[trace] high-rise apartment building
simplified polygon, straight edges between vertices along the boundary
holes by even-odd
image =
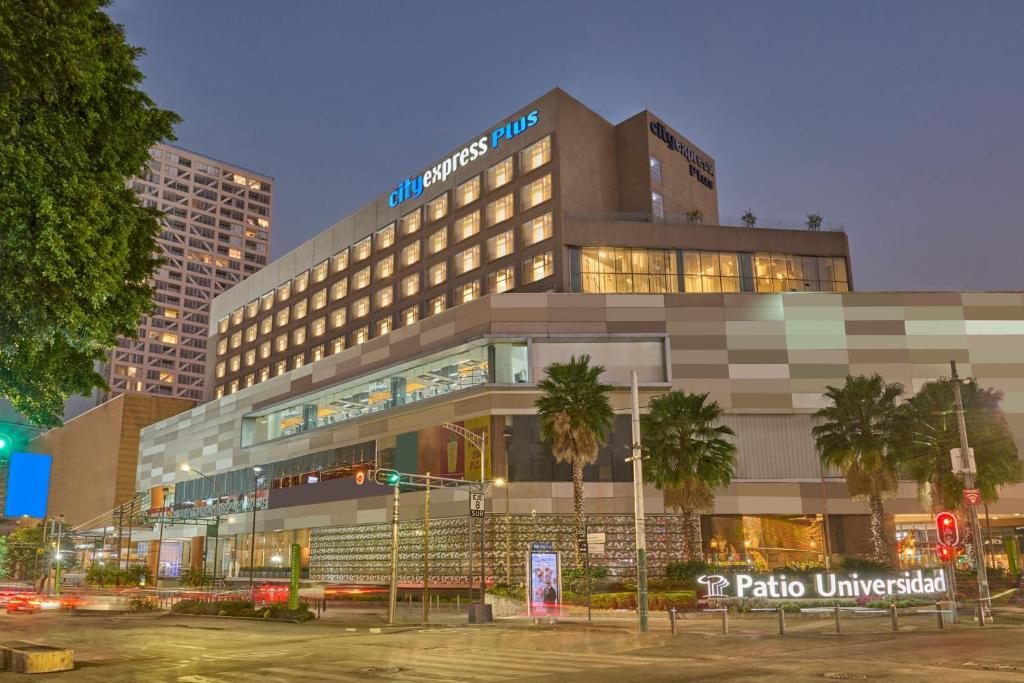
[[[213,297],[261,269],[268,263],[272,213],[273,179],[269,176],[167,144],[156,145],[143,175],[133,180],[132,187],[143,204],[164,211],[158,241],[165,260],[154,276],[154,311],[139,322],[139,339],[121,339],[111,354],[107,377],[113,395],[136,392],[198,400],[203,399],[210,303]]]

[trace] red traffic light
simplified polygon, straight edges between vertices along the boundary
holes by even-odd
[[[952,560],[954,556],[953,548],[947,545],[939,544],[937,547],[937,553],[939,557],[943,562],[947,562]]]
[[[938,532],[938,540],[940,544],[949,547],[956,546],[959,542],[959,528],[956,516],[950,512],[942,512],[937,514],[935,519]]]
[[[355,480],[357,485],[362,485],[365,481],[366,476],[364,470],[358,470],[355,475]]]

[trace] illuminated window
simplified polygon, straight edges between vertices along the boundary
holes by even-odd
[[[302,367],[305,363],[305,354],[300,352],[296,354],[292,357],[292,368],[295,369]]]
[[[352,333],[353,343],[357,345],[361,344],[365,342],[369,339],[369,329],[366,325],[357,329]]]
[[[427,239],[427,251],[428,255],[433,255],[447,248],[447,231],[448,231],[447,227],[443,227],[430,235]]]
[[[376,321],[375,326],[374,336],[381,336],[390,332],[392,328],[392,320],[390,316]]]
[[[250,367],[255,364],[256,358],[256,353],[255,349],[251,349],[246,351],[244,355],[244,362],[246,367]]]
[[[250,319],[255,317],[259,311],[259,300],[254,299],[246,305],[246,317],[250,318]]]
[[[292,332],[292,340],[294,346],[299,346],[305,343],[306,337],[306,330],[304,326],[294,329]]]
[[[677,263],[675,250],[610,247],[584,247],[581,252],[582,291],[586,293],[663,293],[679,291]]]
[[[431,222],[442,219],[448,212],[448,197],[446,192],[427,203],[425,207],[426,217],[427,222]]]
[[[274,292],[273,291],[263,294],[260,300],[261,310],[265,312],[271,310],[273,306],[274,298]]]
[[[327,289],[322,289],[312,295],[311,302],[312,310],[316,311],[325,307],[327,303]]]
[[[260,330],[260,335],[265,335],[270,333],[272,329],[274,321],[273,316],[268,316],[259,322]]]
[[[514,215],[513,206],[513,194],[508,194],[488,204],[486,208],[486,218],[488,227],[496,224],[509,219]]]
[[[521,210],[525,211],[546,201],[551,198],[552,184],[552,179],[550,173],[532,182],[525,185],[521,188],[521,198],[520,202]]]
[[[334,329],[341,327],[347,322],[346,307],[342,307],[335,310],[330,313],[330,320],[331,328]]]
[[[347,248],[340,251],[331,257],[331,269],[332,273],[337,273],[347,268],[349,261],[349,251]]]
[[[427,315],[435,315],[446,310],[447,305],[446,301],[447,301],[445,293],[430,299],[427,303]]]
[[[651,181],[657,183],[662,183],[662,166],[660,160],[651,155],[649,158],[650,170]]]
[[[523,224],[522,228],[523,238],[523,247],[535,244],[551,237],[552,235],[552,213],[548,212],[534,219]]]
[[[225,316],[218,320],[218,332],[222,334],[227,332],[229,324],[229,317]]]
[[[376,279],[379,280],[390,277],[394,272],[394,256],[392,255],[380,260],[376,264]]]
[[[481,263],[480,254],[480,245],[476,245],[456,254],[453,260],[453,268],[456,275],[460,275],[470,271],[479,267]]]
[[[216,387],[215,392],[215,398],[219,399],[224,397],[225,390],[223,385],[220,386]]]
[[[230,338],[230,346],[232,349],[237,348],[240,346],[242,338],[241,332],[234,332]],[[162,342],[170,344],[175,342],[170,339],[174,336],[169,333],[164,333],[163,335]]]
[[[651,192],[652,208],[652,212],[654,216],[660,219],[664,218],[664,213],[663,198],[661,194],[653,191]]]
[[[550,135],[524,149],[520,153],[520,166],[522,174],[528,173],[536,169],[550,161],[551,155],[551,140]]]
[[[365,288],[370,284],[371,276],[371,270],[369,265],[352,275],[352,288],[357,291]]]
[[[164,317],[171,318],[179,318],[179,311],[176,309],[164,307],[162,313]]]
[[[420,210],[419,208],[401,218],[400,221],[401,232],[403,236],[412,234],[420,230],[421,224],[421,215]]]
[[[523,283],[528,284],[535,282],[547,277],[552,274],[553,264],[553,252],[549,251],[527,259],[523,263]]]
[[[447,277],[447,269],[446,262],[443,261],[432,266],[428,269],[427,276],[428,286],[431,287],[436,286],[446,281]]]
[[[348,295],[348,278],[343,278],[330,286],[330,297],[331,301],[336,301]]]
[[[488,274],[488,284],[487,291],[492,294],[505,292],[514,288],[514,266],[508,266],[499,269]]]
[[[294,292],[299,293],[303,292],[307,289],[309,282],[309,274],[307,270],[293,279],[293,288]]]
[[[733,252],[710,252],[686,251],[683,256],[684,290],[688,292],[737,292],[741,291],[740,269],[737,254]]]
[[[754,283],[755,290],[759,292],[828,291],[844,292],[849,290],[848,277],[845,258],[803,256],[773,253],[755,253],[753,257]],[[690,257],[690,253],[684,253],[684,261]]]
[[[341,336],[336,338],[331,341],[331,351],[333,355],[339,353],[345,349],[345,337]]]
[[[492,191],[505,185],[511,182],[513,173],[513,164],[512,157],[508,157],[486,170],[486,183],[488,191]]]
[[[229,361],[229,369],[233,372],[237,372],[240,368],[240,360],[241,362],[240,356],[237,355],[232,357]]]
[[[295,303],[293,307],[293,315],[295,320],[300,320],[306,316],[308,307],[306,299],[302,299]]]
[[[312,279],[314,283],[319,283],[325,280],[328,274],[329,266],[329,260],[325,260],[317,264],[312,270]]]
[[[282,360],[275,363],[275,376],[279,376],[285,374],[287,371],[287,360]]]
[[[395,224],[392,223],[377,231],[375,235],[376,250],[379,251],[391,247],[395,241]]]
[[[217,343],[217,355],[225,355],[228,349],[228,342],[227,338],[220,338]]]
[[[259,381],[262,382],[268,380],[270,376],[270,367],[264,367],[259,370]]]
[[[371,255],[372,246],[370,237],[367,237],[356,243],[352,248],[353,253],[352,255],[353,261],[358,262],[365,260]]]
[[[418,321],[419,317],[419,307],[415,305],[405,309],[401,313],[400,319],[403,321],[403,325],[406,326],[410,325]]]
[[[245,342],[252,342],[256,340],[257,334],[257,324],[253,324],[246,328],[245,333]]]
[[[420,286],[420,277],[418,273],[416,273],[403,278],[400,282],[399,291],[402,298],[414,295],[419,292]]]
[[[314,347],[310,350],[311,356],[311,362],[315,362],[320,360],[324,357],[325,353],[325,346],[321,344]]]
[[[402,249],[401,254],[401,264],[403,267],[407,267],[418,262],[420,258],[420,241],[416,240]]]
[[[278,286],[277,291],[277,301],[282,302],[289,298],[291,294],[291,282],[287,282]]]
[[[456,305],[472,301],[480,296],[480,280],[474,280],[456,287],[455,292],[455,301]]]
[[[241,307],[232,312],[231,317],[231,325],[237,325],[241,323],[243,319],[243,309]]]
[[[368,315],[370,308],[369,297],[363,297],[358,299],[352,303],[352,313],[353,319],[358,319]]]
[[[464,240],[477,234],[480,229],[480,211],[475,211],[455,221],[454,226],[454,241],[457,242]]]
[[[393,302],[393,287],[389,286],[378,290],[375,294],[375,308],[378,310],[390,306]]]
[[[287,334],[281,334],[275,337],[275,351],[279,353],[286,350],[288,346],[288,338]]]
[[[260,343],[259,348],[259,359],[265,359],[269,357],[271,353],[271,343],[269,340]]]
[[[225,375],[226,367],[226,363],[222,361],[216,364],[215,374],[216,378],[223,378]]]
[[[471,179],[457,186],[455,190],[455,204],[458,209],[469,204],[478,199],[480,195],[480,177],[476,176]]]
[[[168,383],[172,383],[174,380],[174,374],[170,372],[164,371],[159,371],[159,381]]]
[[[514,231],[510,229],[499,234],[487,240],[487,251],[488,261],[493,260],[507,256],[513,253],[514,247]]]
[[[326,332],[326,317],[321,317],[312,321],[310,325],[310,335],[314,337],[320,336]]]
[[[251,387],[255,381],[255,377],[253,373],[251,373],[245,376],[244,387]]]
[[[230,382],[228,391],[231,395],[237,392],[239,388],[239,380],[235,379]]]

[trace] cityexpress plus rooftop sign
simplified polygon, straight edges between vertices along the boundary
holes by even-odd
[[[418,176],[407,178],[389,194],[389,207],[395,207],[409,199],[419,197],[426,188],[437,182],[442,182],[455,171],[482,156],[492,149],[497,149],[502,141],[507,141],[521,134],[539,122],[539,110],[534,110],[517,119],[509,121],[461,149]]]
[[[752,597],[782,599],[789,599],[809,597],[826,598],[851,598],[875,596],[923,596],[944,593],[947,588],[945,574],[940,570],[913,570],[898,574],[863,578],[856,573],[844,576],[831,572],[820,572],[807,577],[788,578],[785,574],[774,575],[738,574],[732,575],[732,580],[722,575],[705,575],[698,578],[698,582],[707,586],[707,598]]]

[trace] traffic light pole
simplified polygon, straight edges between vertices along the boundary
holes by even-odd
[[[966,505],[968,513],[975,553],[975,563],[978,583],[979,601],[983,606],[982,619],[985,613],[991,609],[991,601],[980,526],[976,505]],[[951,361],[951,378],[953,382],[962,457],[966,459],[970,454],[959,378],[957,372],[956,361]],[[969,470],[964,473],[965,488],[971,489],[975,488],[975,474],[973,470]]]
[[[391,566],[389,601],[388,622],[389,626],[395,624],[396,612],[398,571],[399,539],[399,507],[400,487],[396,484],[394,488],[392,531]]]
[[[634,369],[631,374],[632,453],[630,458],[633,467],[636,562],[637,568],[637,603],[640,633],[649,631],[648,618],[648,604],[646,546],[645,518],[643,492],[642,456],[637,373]]]

